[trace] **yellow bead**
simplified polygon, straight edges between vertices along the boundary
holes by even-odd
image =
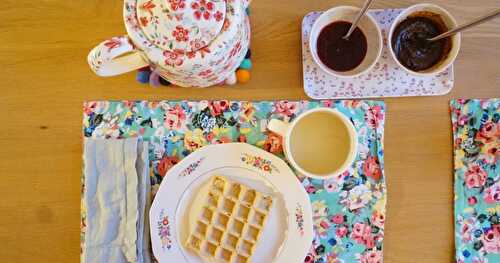
[[[236,76],[238,81],[238,83],[245,83],[249,81],[250,79],[250,72],[247,70],[242,69],[238,69],[236,72]]]

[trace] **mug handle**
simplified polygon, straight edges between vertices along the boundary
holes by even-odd
[[[289,124],[277,119],[271,119],[269,123],[268,124],[267,129],[279,135],[284,138],[286,135],[289,129],[290,124]]]
[[[88,56],[88,62],[93,72],[99,76],[105,77],[110,76],[115,76],[148,66],[149,62],[145,58],[141,51],[136,48],[128,36],[120,36],[118,37],[114,37],[102,42],[91,51]]]

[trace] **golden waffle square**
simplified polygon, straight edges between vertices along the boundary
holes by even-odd
[[[199,215],[194,226],[191,228],[186,247],[190,249],[202,257],[211,259],[217,262],[232,263],[246,263],[250,262],[256,246],[263,231],[268,216],[273,204],[273,200],[272,196],[264,194],[246,186],[230,180],[222,176],[213,176],[210,181],[209,189]]]

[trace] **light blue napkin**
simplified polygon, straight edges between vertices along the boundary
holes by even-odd
[[[150,262],[149,241],[149,232],[146,215],[150,200],[149,165],[147,148],[147,142],[143,142],[135,138],[113,140],[105,139],[95,139],[87,138],[84,142],[84,173],[85,181],[84,200],[87,211],[87,230],[82,257],[82,262],[87,263],[101,262],[114,263],[137,262]]]

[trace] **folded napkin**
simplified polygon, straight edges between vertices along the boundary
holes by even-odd
[[[83,247],[82,262],[104,262],[111,263],[134,262],[150,262],[148,229],[145,220],[150,186],[149,181],[149,170],[148,147],[146,142],[141,142],[136,138],[117,140],[89,139],[84,140],[84,191],[83,196],[86,209],[86,234]]]
[[[500,262],[500,222],[499,218],[500,210],[500,99],[480,99],[464,100],[451,100],[451,109],[453,130],[454,148],[455,231],[456,261],[460,263],[468,262],[475,263],[487,263]]]

